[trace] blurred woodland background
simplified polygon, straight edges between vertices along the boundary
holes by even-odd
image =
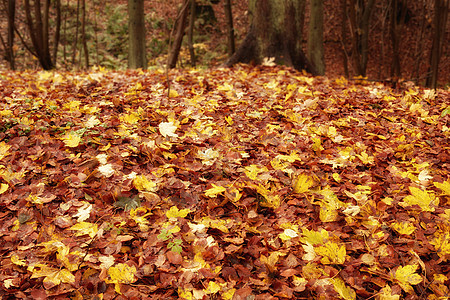
[[[130,22],[134,17],[129,6],[139,2],[144,7],[143,21],[145,28],[138,37],[145,50],[145,66],[149,68],[162,68],[171,61],[171,67],[216,67],[224,64],[245,40],[251,24],[249,8],[264,3],[274,6],[280,1],[259,0],[154,0],[150,1],[122,0],[111,1],[107,0],[0,0],[0,69],[24,70],[29,69],[86,69],[96,66],[115,69],[124,69],[130,66]],[[448,87],[450,81],[449,36],[448,16],[449,0],[303,0],[301,44],[307,58],[317,65],[317,60],[311,56],[318,51],[309,49],[308,43],[318,36],[323,52],[323,64],[318,73],[331,77],[344,76],[348,78],[364,76],[371,80],[387,82],[395,85],[410,81],[420,85]],[[320,25],[311,32],[311,22]],[[181,45],[176,50],[177,37]]]

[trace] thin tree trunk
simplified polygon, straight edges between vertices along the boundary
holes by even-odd
[[[190,0],[185,0],[185,1],[177,19],[177,29],[176,33],[170,54],[168,60],[168,67],[173,69],[176,65],[181,47],[184,34],[185,34],[186,22],[188,11],[188,6],[190,2]]]
[[[416,42],[415,55],[416,59],[415,66],[415,83],[419,85],[420,77],[420,71],[423,53],[423,49],[424,45],[423,35],[425,30],[427,5],[426,4],[426,0],[422,0],[422,4],[423,2],[422,17],[420,25],[420,33],[418,37]]]
[[[88,68],[89,68],[89,54],[87,45],[86,32],[86,7],[85,0],[81,0],[82,19],[80,20],[82,21],[81,28],[81,36],[84,53],[85,67]]]
[[[391,66],[391,76],[395,81],[401,77],[400,50],[401,34],[401,30],[405,21],[407,9],[406,4],[403,8],[404,3],[403,3],[398,0],[391,0],[390,29],[391,43],[392,41],[393,58]],[[398,19],[396,18],[401,17]]]
[[[14,38],[15,16],[15,12],[16,8],[15,4],[15,0],[8,0],[8,5],[7,9],[8,15],[8,30],[7,49],[7,53],[10,66],[11,70],[15,70],[15,64],[14,47],[13,49],[14,43]]]
[[[355,0],[351,0],[351,5],[349,6],[350,16],[350,25],[353,46],[352,55],[356,69],[357,75],[365,76],[367,67],[368,57],[368,45],[369,31],[370,17],[376,0],[368,0],[366,4],[364,1]]]
[[[75,66],[76,55],[78,42],[78,37],[79,19],[79,12],[80,0],[77,0],[76,17],[76,26],[74,39],[73,43],[72,56],[72,65]]]
[[[233,20],[232,9],[231,0],[225,0],[224,6],[225,14],[227,22],[228,40],[228,53],[230,57],[235,51],[235,42],[234,31]]]
[[[54,39],[53,44],[53,65],[56,66],[57,60],[57,53],[60,39],[61,21],[61,0],[57,0],[55,1],[56,5],[56,22]]]
[[[449,0],[434,0],[435,5],[434,10],[435,10],[434,23],[434,32],[433,39],[432,48],[430,56],[430,73],[427,79],[426,83],[427,87],[431,88],[436,89],[437,85],[439,69],[439,63],[442,53],[445,31],[447,20],[449,5]]]
[[[46,70],[52,69],[54,65],[53,65],[49,49],[48,40],[48,34],[49,10],[50,0],[45,0],[44,7],[44,16],[42,16],[41,9],[41,4],[39,0],[34,0],[34,15],[35,21],[34,23],[31,14],[30,4],[29,0],[24,0],[24,6],[27,24],[34,49],[40,64]]]
[[[323,34],[323,0],[310,0],[310,14],[307,55],[309,59],[314,66],[317,71],[318,75],[325,75],[324,55]]]
[[[194,0],[190,0],[190,14],[188,32],[188,43],[190,55],[191,62],[191,66],[195,66],[196,65],[196,61],[195,52],[193,44],[193,35],[195,22],[196,8],[196,1]]]
[[[144,1],[144,0],[128,0],[129,26],[129,50],[128,67],[133,69],[140,68],[146,69],[147,65],[146,59],[145,30]]]
[[[342,0],[341,3],[342,14],[341,27],[341,43],[343,59],[344,73],[347,79],[349,77],[348,62],[348,55],[346,47],[347,34],[346,21],[348,19],[347,12],[347,0]]]

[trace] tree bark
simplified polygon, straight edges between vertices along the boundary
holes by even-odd
[[[430,55],[430,71],[427,77],[426,86],[430,88],[436,89],[437,85],[439,69],[439,62],[442,55],[442,52],[447,21],[449,6],[449,0],[434,0],[434,11],[434,30],[432,47]]]
[[[11,70],[15,70],[15,61],[13,45],[14,45],[14,37],[15,15],[16,8],[15,4],[15,0],[8,0],[8,5],[7,9],[8,17],[8,27],[7,48],[7,53],[10,66]]]
[[[376,0],[350,0],[349,9],[350,13],[349,17],[353,48],[352,55],[356,69],[357,75],[365,76],[367,67],[368,57],[368,50],[369,28],[371,14]]]
[[[52,69],[54,65],[52,61],[49,46],[49,14],[50,0],[44,0],[43,15],[41,11],[41,4],[40,0],[34,0],[34,17],[35,21],[33,23],[33,18],[31,13],[30,2],[29,0],[24,0],[24,6],[26,18],[30,36],[35,52],[40,63],[43,69],[48,70]]]
[[[146,57],[145,36],[145,28],[144,5],[144,0],[128,0],[129,20],[129,54],[128,67],[133,69],[140,68],[146,69],[147,65]]]
[[[55,1],[56,9],[56,24],[54,37],[53,44],[53,65],[55,65],[56,67],[57,59],[57,53],[60,39],[61,21],[61,0],[57,0]]]
[[[392,44],[392,48],[393,54],[391,68],[391,76],[393,80],[397,81],[401,76],[400,50],[401,36],[403,25],[405,24],[405,20],[407,11],[407,6],[399,0],[391,0],[390,17],[390,36]]]
[[[232,11],[231,0],[225,0],[224,6],[225,14],[227,22],[228,36],[228,54],[231,56],[235,51],[235,42],[234,33],[233,18]]]
[[[308,42],[307,55],[311,62],[314,66],[317,71],[318,75],[324,75],[325,73],[324,55],[323,34],[323,0],[310,0],[310,18],[309,25]]]
[[[188,36],[188,41],[190,56],[191,62],[191,66],[195,67],[196,63],[195,51],[193,43],[193,36],[195,23],[196,9],[196,1],[194,0],[190,0],[190,15],[189,19]]]
[[[86,32],[86,5],[85,0],[82,0],[81,5],[82,16],[81,21],[82,21],[81,26],[81,39],[83,48],[85,67],[88,68],[89,68],[89,53],[87,45]]]
[[[308,61],[302,49],[302,31],[304,20],[304,16],[305,0],[250,0],[249,5],[250,27],[246,37],[236,52],[225,64],[226,67],[240,62],[247,63],[253,62],[259,64],[263,62],[264,58],[274,58],[275,63],[293,67],[298,70],[304,69],[313,74],[317,74],[316,69]]]
[[[186,23],[188,12],[189,11],[188,6],[190,2],[190,0],[185,0],[185,1],[177,19],[176,25],[177,27],[176,35],[168,58],[168,67],[173,69],[176,65],[181,47],[183,38],[185,33]]]

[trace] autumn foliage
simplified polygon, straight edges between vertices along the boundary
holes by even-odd
[[[18,298],[129,299],[313,299],[320,296],[324,299],[448,299],[450,283],[450,115],[449,90],[424,90],[415,85],[396,91],[379,83],[356,80],[315,78],[284,68],[238,66],[232,69],[172,71],[169,91],[164,73],[157,71],[106,71],[99,69],[84,73],[68,72],[4,72],[0,74],[0,299]]]

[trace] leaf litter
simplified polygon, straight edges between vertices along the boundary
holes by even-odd
[[[448,299],[450,283],[450,167],[449,90],[432,91],[417,87],[401,91],[361,79],[356,80],[316,78],[281,67],[253,67],[243,65],[230,69],[171,71],[171,97],[167,98],[166,79],[162,71],[108,71],[97,69],[88,72],[36,71],[0,73],[0,233],[1,243],[0,296],[13,295],[17,298],[99,298],[180,299],[284,299],[325,297],[329,299],[398,299],[412,296],[431,299]]]

